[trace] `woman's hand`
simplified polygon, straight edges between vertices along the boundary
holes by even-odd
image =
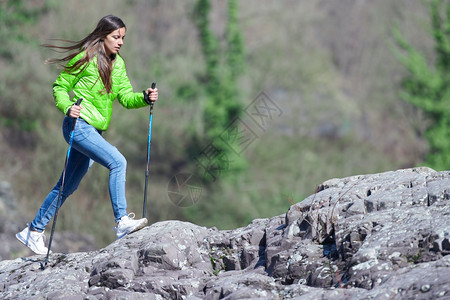
[[[158,90],[157,88],[153,89],[152,88],[148,88],[146,91],[149,97],[149,100],[152,102],[154,102],[158,100]]]
[[[80,116],[80,112],[82,108],[82,106],[80,105],[72,105],[67,114],[70,117],[74,118],[78,118]]]

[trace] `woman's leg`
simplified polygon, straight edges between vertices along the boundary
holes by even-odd
[[[71,149],[69,160],[68,160],[65,178],[65,183],[63,191],[61,195],[61,206],[65,201],[77,188],[82,179],[87,172],[92,162],[90,159],[80,152],[75,149]],[[63,175],[62,174],[58,182],[50,192],[45,199],[35,218],[31,223],[30,229],[42,232],[55,214]]]
[[[65,183],[61,196],[61,206],[68,197],[78,188],[80,182],[91,166],[93,162],[90,158],[85,155],[75,148],[76,140],[74,133],[74,139],[67,164],[66,172],[64,181]],[[33,221],[31,223],[31,229],[42,232],[55,213],[63,175],[62,173],[59,180],[57,183],[47,196]],[[73,123],[73,119],[66,117],[63,122],[63,136],[69,144]],[[75,132],[78,140],[79,140],[81,136],[79,131],[81,130],[77,124],[77,128]]]
[[[65,184],[62,196],[62,203],[75,191],[84,176],[94,161],[106,167],[110,170],[109,183],[109,191],[114,214],[117,223],[121,217],[127,215],[126,210],[127,206],[125,194],[126,160],[124,156],[119,152],[117,148],[108,143],[100,134],[102,133],[87,123],[82,119],[78,119],[72,145],[66,173]],[[59,181],[48,195],[35,218],[31,224],[31,228],[40,231],[44,229],[55,213],[62,176]],[[66,117],[63,124],[63,131],[66,141],[69,142],[73,119]]]
[[[127,204],[125,194],[126,168],[127,164],[125,157],[119,152],[117,148],[108,143],[101,135],[101,131],[99,131],[87,123],[83,119],[79,119],[76,124],[71,152],[68,163],[66,174],[64,190],[62,196],[62,203],[64,203],[65,199],[75,191],[84,176],[94,161],[108,168],[110,172],[109,181],[109,192],[116,223],[122,222],[116,228],[116,237],[120,238],[143,227],[147,223],[147,219],[133,220],[127,216]],[[39,231],[43,230],[53,216],[56,210],[56,204],[62,177],[59,182],[48,195],[31,226],[31,228]],[[63,124],[63,130],[65,139],[69,142],[73,119],[66,117]],[[121,220],[125,215],[127,218]]]
[[[127,215],[127,205],[125,193],[126,170],[127,162],[125,158],[118,150],[115,146],[113,146],[102,137],[101,132],[81,119],[79,121],[81,130],[79,132],[82,138],[74,136],[74,147],[88,157],[94,161],[109,169],[109,192],[115,219],[117,223],[123,216]],[[78,129],[78,122],[77,124],[77,131]]]

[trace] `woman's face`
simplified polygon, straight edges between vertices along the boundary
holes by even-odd
[[[125,35],[126,31],[125,27],[116,30],[107,35],[105,39],[104,40],[104,45],[105,51],[107,56],[110,56],[112,54],[117,54],[124,42]]]

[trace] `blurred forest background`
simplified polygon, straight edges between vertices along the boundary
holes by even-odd
[[[101,1],[75,0],[0,0],[0,180],[11,182],[21,211],[31,220],[62,171],[67,146],[61,132],[62,115],[55,107],[52,95],[52,85],[60,70],[57,66],[45,64],[45,60],[63,55],[40,46],[54,39],[80,40],[92,31],[99,19],[108,14],[119,15],[128,27],[125,42],[120,52],[126,61],[128,74],[137,93],[156,81],[160,97],[154,109],[147,216],[151,223],[169,219],[185,220],[201,225],[226,229],[247,225],[253,219],[283,214],[293,202],[297,202],[314,193],[317,186],[326,179],[413,167],[424,163],[430,148],[425,133],[431,121],[423,110],[408,102],[401,96],[404,81],[411,73],[399,57],[402,52],[394,32],[432,64],[437,59],[430,15],[430,1],[414,0],[358,0],[212,1],[208,10],[208,1],[115,0]],[[108,191],[108,171],[95,163],[75,193],[64,205],[58,217],[58,229],[95,235],[100,248],[114,240],[114,234],[109,229],[115,226]],[[141,215],[146,158],[149,109],[125,110],[116,101],[111,124],[104,137],[124,154],[128,161],[127,194],[129,210]],[[256,137],[229,160],[215,179],[201,177],[196,171],[201,151],[237,117],[245,118],[244,108],[252,105],[264,94],[279,110],[265,129],[253,127]],[[177,205],[169,196],[171,178],[180,173],[197,175],[202,188],[201,197],[193,205]],[[225,118],[220,110],[229,103],[233,104]]]

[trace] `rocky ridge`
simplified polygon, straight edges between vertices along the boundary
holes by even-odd
[[[450,299],[450,172],[439,172],[426,168],[415,168],[375,174],[354,176],[329,180],[320,185],[316,193],[289,208],[285,214],[271,218],[255,220],[246,227],[230,230],[202,227],[188,222],[168,221],[155,223],[100,250],[65,254],[55,252],[45,270],[40,269],[41,255],[0,261],[0,298],[5,299],[246,299],[250,298],[283,299]]]

